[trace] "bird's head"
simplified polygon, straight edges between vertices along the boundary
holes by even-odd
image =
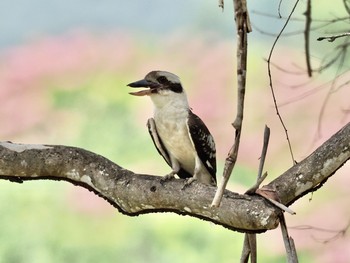
[[[137,96],[143,96],[148,95],[152,97],[154,95],[166,96],[175,93],[179,93],[177,94],[183,93],[183,89],[179,77],[172,73],[165,71],[152,71],[146,75],[144,79],[128,84],[129,87],[136,88],[148,88],[137,92],[130,92],[129,94]]]
[[[156,108],[162,108],[167,105],[172,105],[173,107],[187,109],[189,108],[186,94],[181,84],[180,80],[178,76],[172,73],[165,71],[152,71],[146,75],[144,79],[128,84],[129,87],[136,88],[147,88],[137,92],[130,92],[129,94],[137,96],[143,96],[148,95],[152,100]]]

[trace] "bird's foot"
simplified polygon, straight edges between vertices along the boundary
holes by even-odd
[[[195,181],[197,181],[197,179],[193,177],[186,179],[185,182],[184,186],[182,187],[182,191],[183,190],[188,187]]]
[[[175,174],[176,174],[174,171],[164,176],[160,179],[161,184],[165,183],[167,181],[171,180],[175,178]]]

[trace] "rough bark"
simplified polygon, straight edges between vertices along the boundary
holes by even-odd
[[[120,166],[101,156],[79,148],[64,146],[18,144],[3,141],[0,145],[0,179],[5,179],[17,182],[45,179],[56,180],[64,180],[89,189],[105,199],[117,208],[121,213],[132,216],[154,212],[169,212],[196,217],[218,224],[233,230],[248,232],[261,232],[271,229],[276,228],[279,222],[279,210],[259,196],[242,195],[226,190],[219,208],[211,208],[210,204],[215,194],[216,188],[200,184],[195,182],[183,189],[184,181],[179,179],[162,182],[158,176],[136,174]],[[318,188],[350,158],[350,123],[333,136],[308,157],[291,168],[269,184],[268,187],[275,189],[283,204],[288,205],[307,193]]]
[[[306,194],[314,191],[321,187],[328,179],[331,176],[350,159],[350,123],[349,123],[340,130],[307,157],[292,167],[270,183],[269,182],[268,187],[273,189],[277,192],[281,202],[285,205],[288,206]]]

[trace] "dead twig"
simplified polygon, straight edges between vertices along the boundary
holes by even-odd
[[[310,30],[311,26],[312,18],[311,12],[312,8],[311,0],[307,0],[307,8],[305,12],[305,18],[306,16],[305,23],[304,37],[305,39],[305,50],[306,62],[307,72],[309,77],[312,77],[312,70],[310,58]]]
[[[251,263],[256,263],[257,261],[257,249],[256,238],[256,234],[245,234],[244,244],[240,261],[240,263],[247,263],[249,259],[249,256],[251,259]]]
[[[282,212],[280,218],[281,233],[282,231],[283,240],[284,242],[287,255],[287,262],[290,263],[298,263],[298,259],[296,250],[294,242],[294,240],[289,236],[288,231],[285,220],[284,214]]]
[[[231,174],[236,162],[239,148],[242,125],[243,120],[244,104],[245,90],[246,80],[247,58],[247,34],[251,31],[251,27],[247,9],[246,0],[234,0],[234,6],[235,16],[237,35],[237,81],[238,85],[237,89],[238,93],[237,102],[237,113],[235,121],[232,124],[235,130],[235,141],[229,152],[228,156],[226,159],[222,180],[218,188],[214,198],[211,205],[213,207],[217,207],[219,206],[225,189]]]
[[[260,158],[259,168],[258,171],[257,180],[255,184],[250,188],[246,191],[246,194],[254,194],[264,180],[267,176],[267,173],[264,173],[264,175],[262,175],[264,165],[266,157],[268,146],[270,135],[270,131],[269,127],[265,125],[264,134],[263,145],[262,152]]]
[[[273,86],[271,68],[271,64],[270,64],[273,52],[278,41],[289,22],[299,2],[299,0],[297,0],[294,5],[285,23],[275,40],[270,51],[270,53],[267,60],[269,81],[270,88],[276,112],[277,115],[284,130],[288,144],[289,149],[291,156],[293,164],[293,165],[296,163],[292,149],[291,144],[286,126],[280,113],[277,105],[277,101]]]
[[[267,173],[262,174],[263,169],[266,157],[268,146],[270,135],[270,129],[265,124],[262,152],[260,158],[260,160],[258,172],[256,184],[247,191],[246,194],[254,194],[259,187],[263,180],[267,177]],[[245,235],[245,239],[243,247],[241,259],[241,263],[249,261],[248,260],[250,255],[251,261],[253,263],[257,262],[257,241],[256,234],[252,234],[246,233]]]
[[[350,32],[348,32],[344,33],[335,35],[329,36],[318,37],[317,40],[320,41],[327,40],[328,42],[332,42],[339,38],[343,37],[347,37],[350,36]]]

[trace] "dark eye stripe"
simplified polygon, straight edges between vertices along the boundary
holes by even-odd
[[[183,90],[182,86],[180,85],[182,84],[176,83],[172,83],[169,85],[169,89],[176,93],[181,93]]]

